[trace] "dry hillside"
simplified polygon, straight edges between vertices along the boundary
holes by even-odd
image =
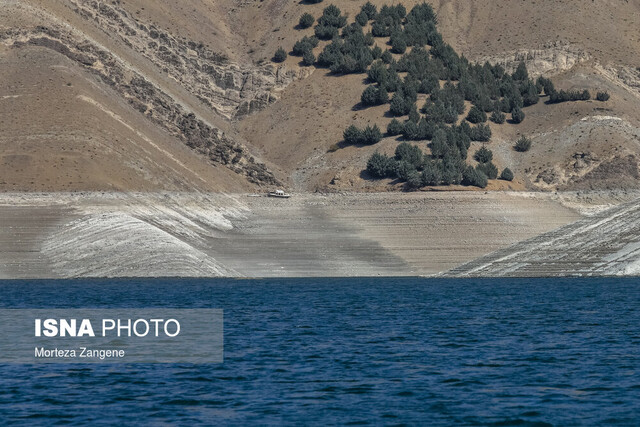
[[[0,189],[5,191],[104,190],[197,190],[244,191],[283,184],[298,190],[385,190],[399,187],[387,181],[371,181],[361,173],[369,156],[376,150],[392,153],[399,141],[389,137],[373,147],[346,147],[328,153],[348,125],[377,123],[383,130],[390,119],[384,115],[389,106],[355,109],[365,85],[363,74],[333,76],[326,69],[302,66],[294,56],[280,66],[269,60],[279,45],[290,50],[297,39],[314,32],[295,28],[301,14],[307,11],[317,18],[330,1],[317,4],[280,0],[188,0],[170,3],[145,0],[100,1],[96,0],[0,0]],[[523,124],[494,126],[491,144],[497,166],[512,168],[517,175],[514,183],[492,182],[489,188],[567,189],[637,187],[640,150],[640,38],[640,1],[636,0],[541,0],[535,1],[443,0],[430,2],[438,14],[440,30],[446,41],[469,59],[504,64],[508,69],[525,59],[532,74],[550,76],[559,89],[607,90],[612,96],[608,102],[589,101],[551,105],[539,104],[526,109],[527,117]],[[518,154],[510,146],[522,134],[534,140],[532,151]],[[352,19],[365,1],[335,2]],[[419,2],[403,1],[407,9]],[[387,40],[377,39],[382,47]]]

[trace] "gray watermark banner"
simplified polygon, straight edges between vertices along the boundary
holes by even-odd
[[[190,363],[197,364],[222,363],[224,358],[223,310],[216,309],[0,309],[0,363]]]

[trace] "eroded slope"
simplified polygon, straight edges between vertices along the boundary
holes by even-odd
[[[147,68],[132,63],[88,35],[70,26],[45,10],[24,3],[6,2],[7,8],[2,12],[6,19],[0,32],[3,84],[2,107],[4,111],[2,126],[7,155],[4,184],[6,189],[18,190],[117,189],[199,189],[237,190],[251,188],[251,184],[274,184],[278,181],[241,141],[212,124],[210,118],[161,84],[162,80],[147,72]],[[154,157],[154,168],[144,163],[150,152]]]
[[[635,200],[602,212],[593,216],[506,248],[453,269],[444,275],[456,277],[531,277],[566,276],[593,276],[640,275],[640,201]]]

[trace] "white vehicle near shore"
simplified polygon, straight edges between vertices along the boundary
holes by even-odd
[[[291,196],[290,194],[286,193],[282,190],[276,190],[268,193],[268,197],[281,198],[290,198]]]

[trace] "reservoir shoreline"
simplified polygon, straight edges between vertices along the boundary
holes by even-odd
[[[617,228],[624,236],[620,259],[634,263],[640,230],[634,226],[638,193],[620,192],[544,193],[532,192],[456,192],[296,194],[290,199],[282,200],[243,194],[203,193],[122,193],[94,192],[72,193],[0,193],[0,279],[27,279],[113,277],[282,277],[427,276],[460,274],[473,277],[473,272],[454,269],[495,253],[508,254],[511,248],[533,239],[544,246],[545,237],[579,222],[586,233],[574,241],[566,240],[563,247],[566,254],[588,241],[592,250],[597,244],[592,235],[598,229],[589,225],[589,221],[610,224],[609,236],[615,241]],[[581,275],[635,275],[636,271],[590,270],[587,264],[581,271]],[[574,264],[554,266],[553,275],[573,275]],[[510,275],[504,270],[494,272],[488,267],[481,275]],[[529,273],[545,277],[544,267]],[[617,221],[607,222],[608,211]]]

